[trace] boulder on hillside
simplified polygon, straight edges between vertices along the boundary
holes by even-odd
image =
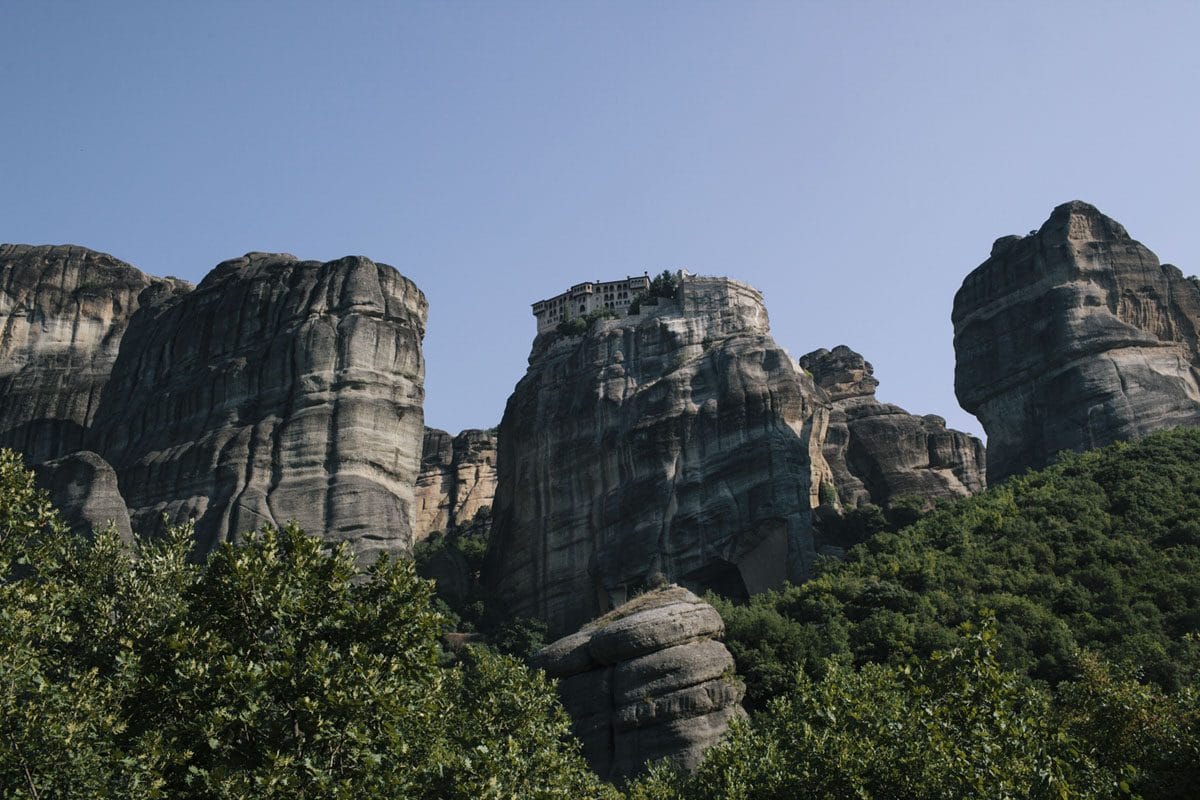
[[[735,675],[733,657],[719,640],[725,630],[717,610],[684,588],[674,585],[641,594],[572,634],[545,646],[534,662],[559,682],[559,692],[590,765],[604,779],[618,783],[638,774],[648,762],[666,759],[684,770],[698,765],[706,750],[722,738],[731,720],[745,714],[740,704],[745,688]]]
[[[76,534],[90,537],[111,524],[124,542],[132,544],[133,536],[129,515],[118,487],[117,477],[111,466],[97,454],[89,451],[81,451],[37,464],[33,468],[38,486],[48,491],[51,502]]]

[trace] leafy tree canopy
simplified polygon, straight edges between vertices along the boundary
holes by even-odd
[[[1170,691],[1194,683],[1200,668],[1200,429],[1169,431],[1081,454],[1067,454],[1051,468],[1018,476],[979,495],[941,507],[897,532],[879,532],[849,551],[845,562],[824,562],[815,580],[758,596],[741,606],[710,596],[725,618],[729,644],[756,708],[789,689],[796,668],[819,678],[829,664],[906,664],[954,646],[956,627],[994,608],[1002,665],[1053,685],[1080,676],[1077,652],[1084,647]]]
[[[192,532],[177,528],[163,541],[138,543],[131,553],[111,530],[90,541],[72,536],[11,451],[0,451],[0,704],[0,782],[4,797],[323,798],[566,798],[615,796],[587,770],[549,683],[511,658],[471,649],[451,668],[438,667],[441,616],[432,610],[430,585],[416,577],[411,561],[383,559],[361,573],[344,547],[329,548],[292,526],[252,533],[240,547],[223,546],[203,566],[188,562]]]
[[[710,751],[696,773],[686,776],[659,765],[630,788],[630,800],[755,800],[873,798],[893,800],[1034,800],[1121,798],[1190,798],[1200,778],[1200,713],[1195,692],[1189,688],[1171,696],[1130,679],[1118,679],[1095,659],[1087,656],[1081,679],[1057,693],[999,665],[995,650],[997,630],[989,618],[981,628],[966,625],[952,648],[912,665],[867,664],[858,669],[834,664],[819,681],[800,673],[792,688],[770,702],[751,724],[737,724],[727,741]]]

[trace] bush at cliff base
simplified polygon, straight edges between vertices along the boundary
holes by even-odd
[[[510,658],[474,650],[452,668],[438,667],[440,618],[430,607],[430,585],[416,577],[411,562],[383,559],[361,575],[344,546],[330,550],[294,527],[256,532],[238,546],[223,546],[202,565],[190,563],[191,531],[176,528],[165,540],[137,544],[131,553],[111,531],[88,540],[70,535],[15,454],[0,450],[0,682],[0,796],[7,798],[161,797],[166,798],[581,798],[612,795],[586,768],[549,683]]]
[[[1022,675],[1002,668],[995,658],[996,625],[990,619],[979,628],[964,626],[960,645],[909,667],[869,664],[859,669],[834,664],[819,681],[800,673],[792,690],[770,702],[751,724],[738,722],[727,741],[710,751],[697,771],[689,776],[658,765],[630,789],[630,800],[755,800],[873,798],[892,800],[1063,800],[1067,798],[1194,798],[1200,782],[1200,717],[1195,690],[1187,689],[1172,695],[1130,679],[1119,679],[1094,656],[1082,657],[1082,679],[1053,693]]]

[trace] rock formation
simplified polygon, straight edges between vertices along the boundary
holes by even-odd
[[[559,681],[559,692],[590,765],[603,778],[617,783],[638,773],[647,762],[666,758],[682,769],[694,769],[707,749],[721,738],[733,718],[744,715],[740,702],[745,689],[734,673],[734,660],[719,639],[725,630],[718,612],[685,589],[675,586],[642,594],[574,633],[549,645],[540,652],[535,663]]]
[[[160,281],[109,255],[76,246],[39,246],[4,244],[0,246],[0,446],[19,450],[32,464],[64,455],[82,448],[129,319],[137,309],[139,293]]]
[[[934,415],[914,416],[897,406],[879,402],[874,395],[879,382],[873,376],[872,364],[843,344],[831,350],[820,349],[800,357],[799,364],[811,373],[816,384],[827,394],[831,407],[828,429],[824,444],[824,456],[833,474],[833,481],[841,506],[852,507],[868,503],[885,506],[894,498],[910,494],[926,500],[964,496],[985,489],[984,469],[985,453],[982,442],[969,434],[946,428],[945,419]]]
[[[38,486],[48,491],[51,502],[77,535],[89,536],[105,529],[111,523],[123,541],[132,544],[133,538],[129,515],[118,487],[117,476],[109,464],[97,454],[89,451],[80,451],[33,466]]]
[[[820,450],[828,412],[812,382],[771,338],[762,296],[751,287],[730,279],[686,277],[671,300],[643,306],[639,315],[596,321],[582,337],[548,333],[535,338],[529,369],[508,401],[500,429],[497,491],[484,580],[497,595],[511,599],[513,612],[546,621],[553,636],[568,632],[623,600],[657,573],[694,588],[713,587],[730,596],[742,596],[806,577],[814,554],[810,512],[822,479],[830,477]]]
[[[977,416],[988,434],[988,481],[994,482],[1021,471],[1046,465],[1058,451],[1089,449],[1175,425],[1200,425],[1200,288],[1127,234],[1122,226],[1086,203],[1075,201],[1057,207],[1040,229],[1025,237],[1007,236],[995,241],[989,258],[967,276],[955,298],[953,312],[957,396],[963,408]]]
[[[491,509],[496,487],[496,435],[494,431],[468,429],[455,436],[439,429],[425,428],[421,467],[415,490],[416,508],[415,541],[421,541],[435,531],[448,532],[470,523],[482,509]]]
[[[411,544],[416,480],[423,432],[423,361],[421,347],[427,309],[426,299],[413,283],[388,266],[355,256],[325,263],[299,261],[294,256],[255,253],[220,264],[191,292],[175,286],[152,286],[141,293],[139,310],[131,319],[94,422],[91,440],[117,472],[135,531],[153,531],[164,514],[174,524],[195,517],[200,549],[268,523],[281,525],[294,518],[308,531],[333,540],[347,540],[364,561],[381,551],[405,552]]]

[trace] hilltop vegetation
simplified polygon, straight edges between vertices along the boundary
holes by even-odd
[[[757,596],[741,607],[714,597],[728,625],[728,640],[755,705],[786,690],[797,667],[818,678],[829,664],[905,663],[954,646],[956,627],[995,611],[999,659],[1007,667],[1052,685],[1078,676],[1078,650],[1085,647],[1117,665],[1136,669],[1146,679],[1170,691],[1194,683],[1200,669],[1200,430],[1180,429],[1082,454],[1068,454],[1050,468],[1016,477],[977,496],[946,505],[896,533],[880,532],[850,551],[845,562],[825,562],[814,581]]]

